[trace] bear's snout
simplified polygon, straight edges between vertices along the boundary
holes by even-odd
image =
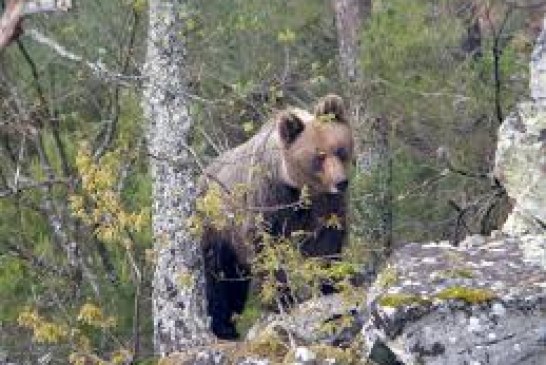
[[[342,181],[337,183],[336,185],[336,189],[341,193],[345,192],[347,190],[349,183],[350,182],[346,179]]]

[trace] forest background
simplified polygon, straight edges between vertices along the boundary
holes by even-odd
[[[290,105],[306,107],[330,91],[344,96],[354,117],[359,156],[351,188],[351,253],[358,262],[371,263],[386,250],[409,241],[449,240],[455,244],[468,234],[489,233],[501,224],[511,204],[490,174],[493,165],[497,128],[516,103],[527,96],[529,55],[542,23],[541,3],[500,0],[380,0],[358,2],[359,16],[347,19],[333,1],[307,1],[209,0],[205,1],[175,1],[185,20],[179,35],[185,39],[185,93],[192,122],[188,145],[202,163],[251,136],[274,110]],[[142,108],[143,71],[148,35],[148,2],[144,0],[78,1],[75,8],[64,14],[35,15],[25,20],[24,33],[0,54],[0,355],[22,363],[65,364],[83,354],[114,363],[133,362],[143,364],[153,359],[152,282],[155,260],[150,214],[154,203],[148,162],[156,157],[146,147],[149,132]],[[356,29],[356,42],[342,43],[350,29]]]

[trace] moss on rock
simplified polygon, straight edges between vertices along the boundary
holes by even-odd
[[[496,298],[496,296],[491,290],[479,288],[470,288],[458,286],[454,286],[443,290],[436,295],[436,298],[443,300],[460,300],[470,304],[478,304],[490,301]]]

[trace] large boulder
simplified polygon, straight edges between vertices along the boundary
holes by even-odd
[[[358,334],[364,322],[362,315],[361,307],[355,299],[360,299],[360,302],[364,302],[364,291],[356,298],[348,298],[341,294],[328,295],[309,300],[297,306],[288,314],[267,314],[252,327],[247,335],[247,340],[252,341],[259,337],[264,332],[274,332],[280,337],[287,337],[289,333],[296,345],[303,346],[317,345],[338,346],[348,346]]]
[[[495,174],[514,202],[514,209],[504,225],[503,231],[511,234],[546,233],[546,26],[537,40],[531,57],[530,70],[530,89],[531,101],[519,104],[514,112],[504,121],[499,130],[495,166]]]
[[[530,94],[535,103],[546,104],[546,20],[545,18],[542,32],[537,39],[535,45],[531,58],[530,69]]]
[[[546,364],[546,250],[546,237],[542,235],[530,235],[522,237],[499,237],[495,238],[471,237],[462,243],[461,247],[454,247],[447,242],[427,244],[409,244],[393,253],[389,265],[382,273],[369,292],[368,309],[370,317],[363,330],[367,349],[373,349],[377,343],[382,343],[404,364],[449,365],[469,364],[518,365],[533,365]],[[531,261],[521,248],[524,241],[542,249],[542,257],[537,256]],[[393,360],[382,362],[381,365],[394,364]]]
[[[546,105],[534,102],[520,103],[516,110],[504,121],[499,130],[495,166],[495,174],[504,187],[514,203],[514,207],[503,228],[504,232],[515,235],[529,233],[546,233]]]

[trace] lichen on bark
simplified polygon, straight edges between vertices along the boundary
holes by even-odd
[[[193,209],[193,203],[196,193],[194,161],[185,147],[192,121],[188,108],[186,71],[184,67],[187,58],[183,28],[189,16],[189,5],[183,0],[150,0],[149,5],[149,31],[144,75],[146,82],[143,95],[143,109],[148,122],[147,132],[150,169],[153,185],[152,229],[157,262],[153,282],[154,345],[156,353],[162,356],[208,343],[210,339],[207,314],[201,249],[191,236],[185,224]]]

